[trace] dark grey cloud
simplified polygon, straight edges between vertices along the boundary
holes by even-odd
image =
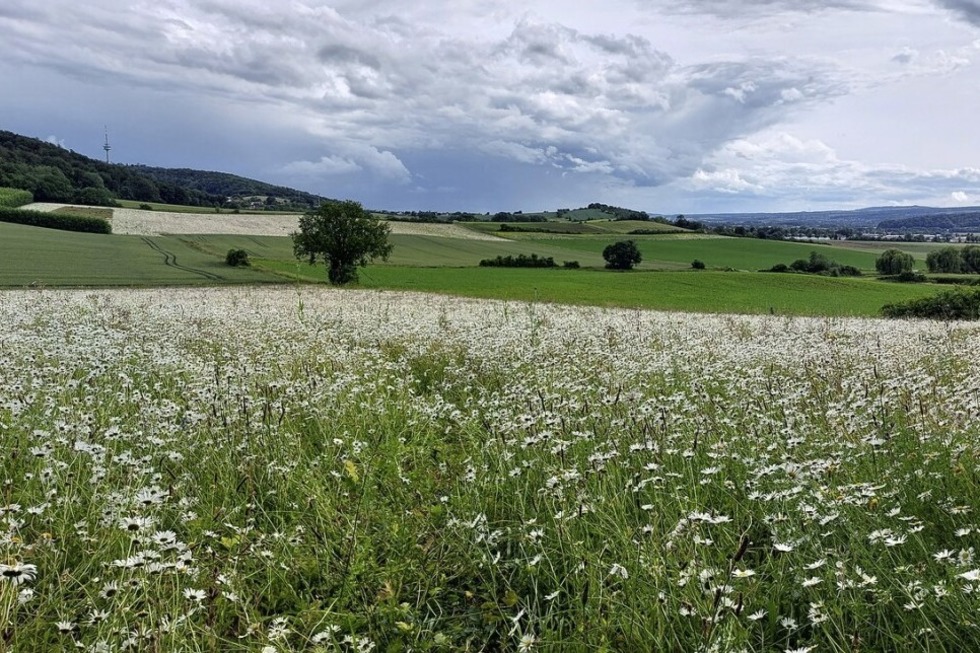
[[[938,5],[953,12],[971,24],[980,27],[980,0],[936,0]]]
[[[339,44],[327,44],[320,48],[317,54],[318,58],[325,64],[352,64],[367,67],[378,71],[381,67],[381,63],[378,57],[366,49],[361,49]]]

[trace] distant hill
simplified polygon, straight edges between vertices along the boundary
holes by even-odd
[[[853,210],[771,213],[733,213],[703,214],[687,216],[709,224],[772,225],[790,227],[855,228],[878,229],[889,231],[911,231],[937,228],[929,225],[945,223],[948,217],[951,224],[955,224],[958,216],[980,215],[980,207],[941,208],[918,206],[900,206],[896,207],[871,207]]]
[[[180,168],[174,169],[139,165],[131,167],[160,184],[168,184],[214,196],[221,196],[242,204],[242,208],[248,208],[249,203],[255,209],[260,201],[266,207],[279,209],[288,206],[304,210],[315,208],[328,199],[320,196],[286,187],[271,184],[227,173]]]
[[[75,203],[110,206],[120,199],[197,206],[215,206],[285,210],[306,210],[316,207],[327,198],[230,174],[186,169],[170,169],[136,165],[107,164],[44,141],[0,130],[0,186],[27,190],[33,193],[35,201]]]
[[[964,231],[980,231],[980,210],[965,211],[959,209],[954,213],[937,213],[931,212],[923,215],[883,221],[879,223],[878,227],[883,230],[909,232],[921,232],[938,233]]]

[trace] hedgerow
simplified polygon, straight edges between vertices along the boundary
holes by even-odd
[[[65,213],[51,213],[4,207],[0,207],[0,222],[5,222],[47,228],[71,231],[110,234],[112,230],[109,222],[101,219]]]

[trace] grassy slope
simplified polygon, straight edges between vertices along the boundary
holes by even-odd
[[[3,263],[0,286],[20,286],[35,284],[72,286],[87,285],[154,285],[177,284],[251,283],[280,280],[262,271],[244,268],[232,268],[224,264],[223,259],[195,250],[174,237],[144,238],[137,236],[86,234],[0,223],[0,253]]]

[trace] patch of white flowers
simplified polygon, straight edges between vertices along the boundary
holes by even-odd
[[[180,642],[255,650],[382,650],[396,638],[408,646],[480,647],[477,635],[509,623],[490,645],[533,651],[596,632],[600,621],[623,637],[640,637],[661,620],[682,619],[677,637],[696,637],[691,650],[838,650],[859,648],[875,635],[862,629],[875,618],[891,644],[940,642],[952,631],[977,638],[980,570],[976,569],[980,391],[980,330],[975,326],[869,320],[694,315],[483,301],[394,293],[301,289],[216,289],[1,292],[0,301],[0,616],[7,634],[93,651],[161,650]],[[470,557],[417,579],[360,570],[399,563],[356,550],[371,536],[377,551],[429,518],[436,527],[410,535],[403,553],[426,563],[451,553]],[[386,619],[330,609],[333,591],[368,597]],[[648,640],[596,641],[593,648],[631,648]],[[592,615],[589,627],[573,621],[576,609]],[[464,637],[460,623],[480,623]],[[459,582],[450,599],[437,593]]]

